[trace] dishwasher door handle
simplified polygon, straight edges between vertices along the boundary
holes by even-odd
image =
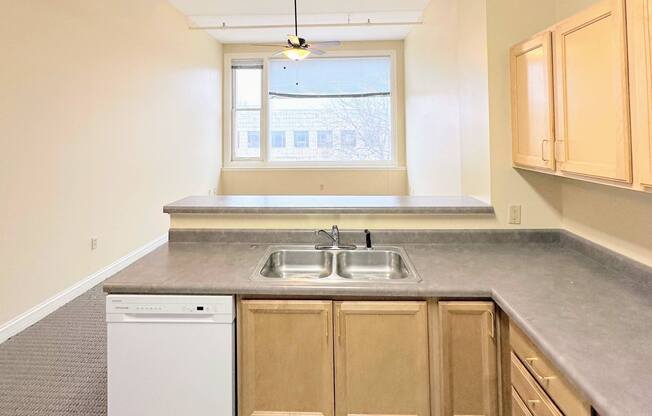
[[[119,313],[117,314],[107,314],[107,322],[112,323],[210,323],[224,323],[220,316],[213,313],[197,314],[173,314],[151,313]]]

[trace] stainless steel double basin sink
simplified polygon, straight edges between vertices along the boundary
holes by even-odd
[[[379,282],[386,283],[415,283],[421,280],[415,271],[404,250],[400,247],[378,246],[371,249],[362,248],[354,250],[340,249],[323,250],[308,246],[274,246],[269,248],[257,266],[252,277],[253,280],[261,280],[272,283],[338,283]]]

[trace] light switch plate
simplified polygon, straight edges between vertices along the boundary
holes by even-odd
[[[509,208],[509,223],[512,224],[521,224],[521,205],[510,205]]]

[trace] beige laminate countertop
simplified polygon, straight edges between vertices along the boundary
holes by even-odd
[[[108,280],[104,288],[108,293],[171,294],[227,294],[264,296],[410,298],[491,298],[526,332],[588,399],[602,416],[649,416],[652,396],[652,280],[649,276],[617,272],[578,252],[559,243],[490,243],[402,244],[423,281],[417,284],[378,284],[355,287],[329,286],[286,286],[250,280],[249,276],[269,245],[234,243],[190,243],[172,242],[161,247]]]

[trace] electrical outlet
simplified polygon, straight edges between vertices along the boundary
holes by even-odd
[[[90,247],[92,251],[93,250],[97,249],[98,242],[98,238],[96,237],[92,237],[91,239],[91,243]]]
[[[510,205],[509,208],[509,223],[512,224],[521,224],[521,205]]]

